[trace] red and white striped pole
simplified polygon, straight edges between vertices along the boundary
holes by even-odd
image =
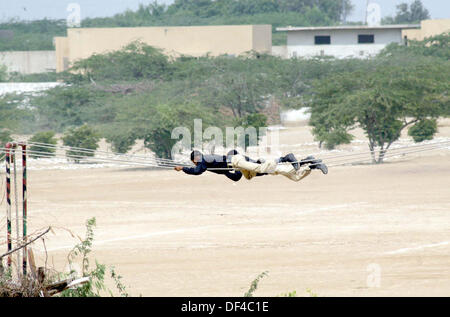
[[[5,146],[6,150],[6,193],[7,211],[6,209],[7,217],[7,250],[8,252],[12,250],[12,241],[11,236],[12,232],[11,213],[11,199],[10,195],[11,189],[11,173],[10,169],[11,161],[11,151],[13,144],[8,142]],[[12,258],[11,254],[9,254],[7,260],[8,268],[11,268]]]
[[[23,244],[26,244],[27,240],[27,148],[26,144],[21,144],[22,150],[22,170],[23,186],[22,190],[23,200],[23,217],[22,221],[23,227]],[[27,249],[26,245],[23,249],[23,275],[25,276],[27,273]]]

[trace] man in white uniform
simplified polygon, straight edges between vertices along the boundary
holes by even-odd
[[[229,160],[232,167],[240,171],[243,175],[243,176],[249,180],[256,176],[271,174],[272,175],[282,175],[296,182],[301,180],[309,175],[312,169],[320,169],[325,174],[327,174],[328,170],[325,164],[323,164],[321,160],[317,160],[313,157],[308,157],[302,161],[298,161],[293,154],[289,154],[276,160],[261,161],[261,160],[255,161],[235,152],[228,154],[233,154]],[[308,165],[307,169],[299,168],[304,165]]]

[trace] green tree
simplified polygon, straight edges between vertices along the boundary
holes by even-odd
[[[311,124],[313,128],[313,132],[318,140],[324,142],[330,142],[330,138],[337,138],[339,143],[348,141],[351,137],[348,131],[358,126],[364,130],[369,140],[369,148],[372,154],[373,162],[381,163],[390,146],[399,138],[403,129],[426,119],[437,118],[449,104],[448,93],[448,85],[450,73],[450,62],[439,62],[435,59],[422,58],[414,60],[406,60],[393,59],[389,60],[377,59],[371,62],[372,68],[369,72],[365,71],[345,72],[333,75],[316,83],[311,104]],[[375,156],[375,151],[378,147],[379,151],[378,159]]]
[[[12,94],[7,94],[0,96],[0,128],[7,128],[14,132],[20,132],[25,127],[27,119],[28,121],[32,115],[31,111],[23,106],[23,104],[25,97],[24,95]]]
[[[34,158],[45,157],[50,157],[55,155],[55,149],[47,145],[56,145],[57,141],[55,137],[55,132],[51,131],[42,131],[44,132],[39,132],[33,135],[29,142],[30,143],[46,143],[42,145],[41,144],[31,145],[29,149],[32,152],[42,152],[40,153],[33,153],[29,155]]]
[[[248,114],[257,112],[264,107],[263,102],[267,93],[265,82],[266,82],[265,76],[260,73],[253,73],[248,70],[246,71],[229,71],[218,74],[208,80],[208,85],[205,86],[206,90],[204,95],[207,99],[204,101],[213,105],[217,108],[224,106],[230,110],[235,118],[241,118]],[[241,67],[247,67],[244,63]]]
[[[11,51],[16,50],[20,51],[41,50],[54,50],[53,41],[53,36],[64,36],[66,33],[66,20],[52,20],[46,19],[31,21],[21,21],[17,19],[11,19],[0,24],[0,28],[3,32],[1,41],[0,42],[0,51]]]
[[[194,119],[205,119],[203,122],[203,128],[211,122],[208,114],[202,113],[206,110],[195,104],[186,104],[179,106],[173,105],[161,104],[154,107],[153,124],[147,128],[143,129],[143,137],[145,146],[154,152],[157,157],[164,158],[171,158],[172,150],[175,144],[181,140],[172,139],[172,131],[178,127],[183,127],[188,129],[191,133],[191,146],[194,141],[193,137],[194,129]]]
[[[252,127],[256,129],[258,139],[264,135],[264,130],[260,130],[260,128],[264,128],[267,127],[267,116],[261,113],[253,113],[237,120],[235,126],[241,126],[246,129],[250,127]],[[244,143],[246,149],[249,146],[256,146],[259,144],[250,144],[251,141],[249,135],[248,136],[246,133]],[[240,142],[237,143],[240,144]]]
[[[118,129],[111,129],[107,132],[104,132],[107,141],[111,143],[113,151],[119,153],[127,153],[132,147],[135,143],[137,138],[134,132],[134,128],[126,128],[126,130]]]
[[[74,85],[56,87],[48,90],[42,94],[31,98],[36,112],[36,120],[32,124],[40,130],[44,130],[51,129],[59,132],[71,126],[80,126],[85,123],[94,124],[109,122],[113,117],[115,112],[109,107],[108,102],[112,94],[97,89],[93,86],[82,84],[72,84]],[[107,106],[108,111],[104,110]]]
[[[403,56],[407,55],[418,56],[431,56],[440,58],[444,60],[450,60],[450,32],[446,32],[441,34],[426,38],[421,41],[409,40],[407,46],[395,43],[390,44],[384,49],[380,52],[379,56]]]
[[[414,23],[418,23],[423,20],[430,19],[429,11],[425,8],[420,0],[416,0],[409,5],[406,3],[402,3],[397,5],[397,9],[396,16],[392,18],[392,17],[385,18],[382,23],[389,24],[401,24]]]
[[[168,58],[161,50],[148,45],[138,40],[127,45],[120,50],[103,54],[95,54],[88,58],[75,62],[70,71],[81,73],[87,80],[121,80],[126,79],[130,80],[143,79],[162,79],[168,70],[169,64]]]
[[[86,124],[82,126],[77,128],[69,128],[62,138],[63,142],[65,146],[85,149],[90,150],[96,150],[98,147],[98,143],[100,139],[99,134],[91,127]],[[88,157],[93,157],[95,153],[94,151],[79,150],[75,149],[65,151],[68,158],[73,159],[78,164],[82,158],[79,156]]]
[[[408,135],[412,137],[413,137],[414,141],[417,142],[421,142],[427,140],[431,140],[436,132],[437,132],[437,123],[436,119],[424,119],[419,121],[408,130]]]

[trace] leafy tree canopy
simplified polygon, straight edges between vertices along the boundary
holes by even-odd
[[[448,109],[449,103],[448,93],[450,78],[450,63],[426,57],[409,59],[403,57],[386,59],[381,57],[367,62],[368,68],[334,74],[316,82],[311,104],[311,123],[313,127],[313,132],[318,140],[330,145],[345,143],[350,141],[352,137],[348,131],[358,126],[364,130],[369,140],[369,147],[372,152],[374,162],[381,163],[387,150],[400,136],[402,130],[416,123],[422,124],[427,120],[436,118],[444,113],[444,109]],[[375,158],[375,148],[380,150],[378,159]]]
[[[425,8],[420,0],[416,0],[410,4],[406,3],[402,3],[396,6],[397,10],[395,17],[388,17],[382,20],[384,24],[406,24],[419,23],[423,20],[430,19],[429,11]]]

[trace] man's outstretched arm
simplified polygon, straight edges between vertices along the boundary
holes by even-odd
[[[199,175],[206,171],[207,169],[206,163],[202,162],[195,167],[190,168],[188,167],[183,167],[179,166],[175,167],[175,170],[180,171],[182,170],[185,173],[191,175]]]

